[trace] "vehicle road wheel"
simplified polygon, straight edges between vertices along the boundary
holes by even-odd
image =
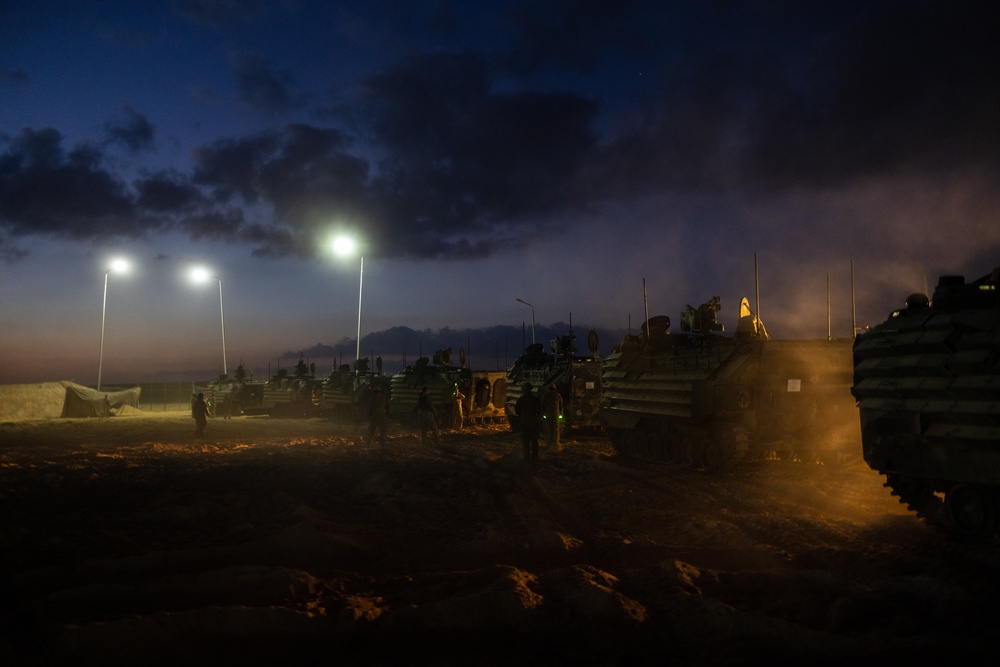
[[[665,436],[659,434],[655,434],[650,437],[649,451],[650,457],[657,460],[662,461],[668,460],[667,447]]]
[[[990,537],[996,529],[996,508],[993,496],[988,488],[972,484],[957,484],[947,494],[945,500],[945,511],[952,529],[958,537],[974,539],[982,539]]]
[[[701,462],[700,442],[693,437],[685,436],[682,442],[682,463],[690,467],[698,467]]]
[[[644,433],[636,433],[636,434],[633,440],[632,450],[633,454],[636,458],[644,459],[649,458],[649,446],[650,438],[648,434]]]
[[[675,435],[662,435],[664,458],[668,463],[680,463],[682,456],[680,449],[680,439]]]

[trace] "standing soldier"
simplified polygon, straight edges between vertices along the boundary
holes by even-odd
[[[369,448],[373,447],[375,443],[375,437],[378,433],[380,447],[385,447],[386,443],[386,433],[388,417],[388,403],[380,385],[374,385],[373,392],[368,407],[369,424],[367,444]]]
[[[532,393],[532,387],[530,383],[524,383],[522,396],[517,399],[515,407],[520,435],[522,444],[524,461],[537,461],[538,457],[539,444],[538,440],[539,436],[541,411],[541,403],[537,396]]]
[[[199,392],[192,403],[192,416],[196,423],[196,431],[198,436],[202,436],[207,425],[208,407],[204,399],[204,394]]]
[[[463,403],[466,396],[461,391],[457,382],[454,386],[453,424],[455,428],[460,429],[464,428],[464,407]]]
[[[542,417],[544,428],[544,434],[548,447],[558,451],[562,451],[560,439],[560,429],[563,416],[563,399],[557,390],[555,384],[551,384],[547,392],[542,398]]]
[[[418,420],[420,425],[421,435],[421,444],[425,443],[426,432],[429,427],[432,431],[434,436],[435,444],[440,446],[440,438],[436,412],[432,397],[427,386],[424,386],[418,398],[417,406],[418,410]]]

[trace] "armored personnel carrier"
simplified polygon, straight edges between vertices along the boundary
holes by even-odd
[[[300,358],[292,374],[285,369],[279,370],[264,387],[261,407],[255,412],[288,417],[305,417],[320,416],[319,407],[322,394],[322,379],[315,378],[315,364],[308,364]]]
[[[688,306],[681,318],[681,332],[671,333],[669,316],[650,317],[638,336],[628,336],[604,361],[601,419],[617,450],[624,455],[681,463],[697,469],[721,470],[747,458],[777,458],[836,464],[858,456],[859,434],[856,405],[850,392],[852,368],[851,340],[772,340],[743,298],[735,336],[727,336],[715,317],[720,301],[715,297],[696,309]]]
[[[886,487],[914,512],[929,523],[964,538],[992,538],[997,528],[997,510],[1000,497],[1000,266],[990,274],[967,284],[961,276],[942,276],[931,299],[916,293],[907,298],[905,308],[892,312],[886,321],[857,337],[854,347],[854,393],[859,405],[864,458],[870,467],[886,476]]]
[[[356,360],[356,369],[352,371],[349,364],[342,364],[323,381],[320,408],[322,414],[332,420],[360,422],[367,418],[369,401],[376,386],[380,387],[389,396],[391,380],[388,376],[382,375],[382,357],[376,357],[376,369],[372,372],[368,366],[368,357]]]
[[[526,350],[507,371],[507,389],[505,403],[507,420],[514,431],[518,429],[518,416],[516,412],[516,402],[523,394],[523,387],[526,382],[540,398],[554,385],[563,398],[564,412],[563,429],[600,428],[599,409],[602,389],[601,362],[598,353],[598,340],[596,332],[591,331],[588,337],[591,356],[578,355],[575,345],[576,337],[570,329],[570,333],[551,341],[551,353],[545,353],[542,343],[529,345]]]
[[[452,365],[451,348],[434,352],[433,359],[421,356],[413,366],[409,366],[391,378],[390,417],[408,423],[413,422],[418,398],[424,386],[428,387],[433,400],[438,417],[439,426],[448,427],[454,423],[457,415],[453,414],[456,388],[468,397],[472,373],[469,369]],[[464,352],[461,359],[464,366]]]
[[[461,403],[461,421],[465,423],[491,423],[504,418],[504,400],[506,393],[506,374],[502,371],[472,370],[468,368],[464,348],[459,348],[459,367],[452,365],[451,349],[435,351],[432,359],[421,357],[416,362],[391,378],[390,417],[408,423],[413,421],[418,398],[424,386],[428,387],[438,415],[439,427],[451,427],[459,425],[458,403]]]
[[[245,413],[250,414],[262,407],[265,383],[254,381],[252,373],[246,371],[242,361],[235,371],[233,378],[223,374],[216,380],[209,383],[204,387],[196,387],[195,390],[204,394],[206,402],[213,417],[234,417]]]

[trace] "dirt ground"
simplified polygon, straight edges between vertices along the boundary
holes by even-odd
[[[359,428],[319,419],[285,420],[254,416],[212,421],[201,439],[186,413],[127,414],[105,419],[12,420],[0,424],[0,544],[2,548],[0,664],[79,664],[424,664],[428,665],[601,664],[838,664],[857,659],[918,664],[995,654],[1000,556],[995,546],[956,543],[908,515],[861,460],[840,469],[775,461],[750,462],[721,475],[620,458],[601,435],[568,435],[564,452],[545,451],[536,465],[522,463],[519,444],[505,425],[482,425],[443,433],[440,445],[422,444],[416,430],[394,423],[385,449],[368,449]]]

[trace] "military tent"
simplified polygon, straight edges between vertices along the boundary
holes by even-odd
[[[77,384],[67,384],[61,417],[65,418],[88,417],[108,417],[125,406],[138,407],[141,388],[137,386],[123,391],[101,392]]]

